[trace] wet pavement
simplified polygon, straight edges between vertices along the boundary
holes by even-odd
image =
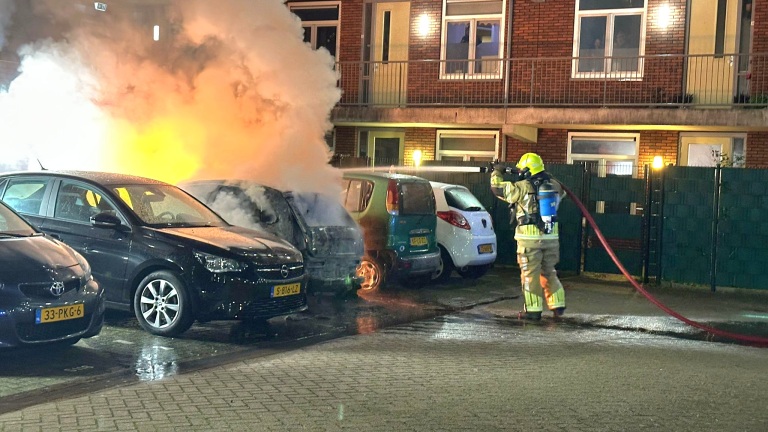
[[[373,333],[399,325],[427,320],[464,311],[465,320],[485,320],[507,328],[536,328],[546,331],[581,333],[586,329],[612,334],[626,331],[687,339],[735,343],[701,331],[668,316],[619,278],[598,275],[563,277],[568,305],[566,317],[556,322],[549,316],[534,324],[518,320],[517,313],[521,306],[518,273],[514,268],[497,268],[479,280],[466,280],[455,276],[442,285],[431,285],[415,289],[393,286],[379,293],[361,293],[357,296],[341,299],[325,296],[312,297],[309,312],[272,320],[270,328],[254,327],[235,322],[215,322],[195,325],[179,338],[156,337],[141,331],[133,316],[123,313],[110,312],[103,333],[67,349],[42,348],[0,353],[3,369],[0,373],[0,413],[14,411],[52,399],[69,398],[131,383],[159,381],[181,374],[204,370],[215,366],[275,355],[315,345],[349,335]],[[751,291],[722,289],[714,293],[701,287],[679,286],[648,286],[649,290],[666,304],[691,318],[728,331],[768,337],[768,293]],[[443,328],[440,337],[450,337]]]

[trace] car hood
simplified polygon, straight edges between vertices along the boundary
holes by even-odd
[[[164,234],[200,244],[209,245],[239,255],[250,257],[260,257],[276,259],[285,262],[302,262],[301,253],[289,243],[269,233],[254,230],[235,226],[221,227],[171,228],[165,228],[161,230]]]
[[[31,237],[4,239],[0,240],[0,260],[3,264],[0,268],[0,284],[16,284],[22,282],[50,281],[56,279],[58,273],[71,273],[70,268],[75,267],[79,268],[78,262],[69,247],[48,237],[37,235]]]

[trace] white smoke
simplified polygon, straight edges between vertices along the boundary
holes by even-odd
[[[0,128],[4,134],[0,146],[0,167],[19,167],[19,148],[32,166],[37,158],[47,168],[102,170],[142,175],[174,183],[191,178],[248,179],[287,190],[314,191],[338,191],[340,174],[327,164],[330,155],[323,136],[331,127],[328,115],[339,98],[332,58],[326,50],[313,50],[303,42],[301,23],[280,0],[170,0],[147,5],[110,1],[106,12],[95,11],[92,1],[68,0],[0,0],[0,59],[16,56],[21,67],[16,78],[4,89],[0,81]],[[160,25],[160,41],[152,41],[153,25]],[[0,65],[0,80],[7,75],[7,62]]]

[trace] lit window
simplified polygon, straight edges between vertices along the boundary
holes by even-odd
[[[300,3],[289,4],[290,10],[301,19],[304,32],[304,41],[312,46],[313,49],[325,48],[335,59],[337,54],[340,8],[340,2],[304,2]]]
[[[506,1],[500,1],[444,0],[442,57],[445,61],[442,65],[442,78],[499,78],[501,74],[502,44],[503,14]]]
[[[499,135],[498,131],[448,130],[439,130],[437,133],[437,160],[464,161],[491,161],[497,157],[499,144]]]
[[[646,12],[645,0],[577,0],[576,5],[574,48],[574,62],[573,69],[574,77],[609,77],[621,79],[642,79],[642,56],[644,52],[644,44]]]

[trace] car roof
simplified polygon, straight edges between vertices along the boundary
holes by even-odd
[[[440,182],[430,181],[431,186],[432,185],[433,189],[441,189],[454,188],[458,188],[469,189],[465,187],[467,186],[446,183]]]
[[[86,180],[101,185],[128,184],[147,184],[168,185],[170,184],[157,180],[133,175],[93,171],[61,170],[43,170],[41,171],[25,171],[5,173],[0,174],[0,176],[41,176],[39,175],[66,177],[66,178]]]
[[[416,176],[406,174],[392,173],[384,171],[344,171],[343,176],[346,177],[356,178],[372,180],[381,179],[407,180],[420,181],[427,181],[426,179]]]

